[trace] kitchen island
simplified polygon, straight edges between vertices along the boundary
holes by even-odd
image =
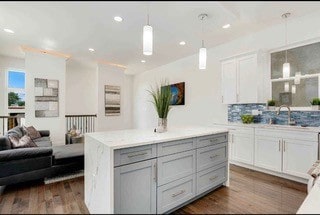
[[[223,185],[228,185],[228,130],[209,127],[181,127],[179,128],[170,128],[164,133],[154,133],[152,129],[137,129],[90,133],[85,135],[85,203],[90,213],[165,213],[170,212],[206,194]]]

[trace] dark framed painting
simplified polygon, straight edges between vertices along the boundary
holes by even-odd
[[[170,105],[184,105],[185,103],[185,82],[179,82],[181,83],[177,83],[170,85],[172,96]]]

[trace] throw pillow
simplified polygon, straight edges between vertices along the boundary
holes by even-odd
[[[32,140],[35,139],[40,138],[41,136],[41,134],[32,126],[28,126],[30,127],[24,127],[26,131],[26,133]]]
[[[18,139],[17,137],[13,136],[8,136],[9,139],[12,145],[12,148],[24,148],[33,147],[37,147],[37,146],[32,140],[29,136],[25,135],[22,138]]]

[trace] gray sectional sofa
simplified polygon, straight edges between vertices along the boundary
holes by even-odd
[[[7,132],[4,136],[0,137],[0,186],[23,182],[31,180],[35,180],[75,171],[80,170],[84,168],[84,155],[83,144],[76,144],[56,146],[52,146],[52,143],[50,139],[50,131],[40,131],[41,137],[34,140],[38,147],[28,148],[21,148],[13,149],[7,135],[14,135],[21,138],[25,133],[21,126],[17,126]]]

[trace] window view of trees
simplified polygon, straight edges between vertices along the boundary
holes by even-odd
[[[8,71],[8,108],[11,109],[24,109],[25,105],[25,74],[24,72],[12,71]]]
[[[25,101],[22,100],[22,98],[20,98],[19,94],[14,92],[9,92],[8,95],[8,105],[9,107],[16,106],[24,107],[25,105]]]

